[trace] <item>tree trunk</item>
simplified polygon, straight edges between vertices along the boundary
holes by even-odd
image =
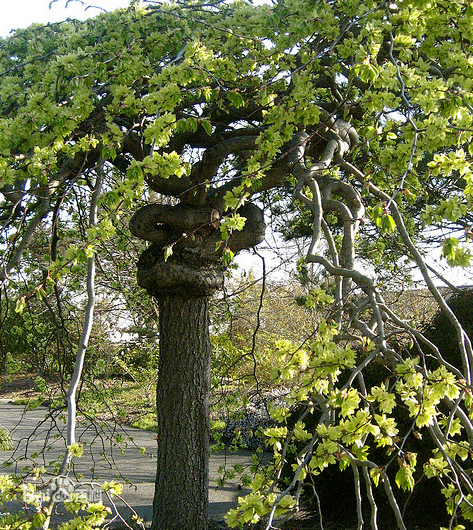
[[[235,253],[244,248],[250,248],[263,240],[265,226],[263,213],[256,205],[246,204],[237,210],[246,220],[243,230],[237,230],[224,242],[217,223],[219,214],[211,203],[218,200],[214,197],[208,204],[192,206],[184,203],[172,207],[151,205],[136,212],[130,222],[130,229],[136,236],[152,242],[140,256],[137,269],[138,285],[158,299],[160,322],[160,348],[157,396],[158,430],[158,458],[152,530],[207,530],[208,510],[209,409],[210,367],[210,352],[208,302],[211,295],[223,287],[225,264],[222,255],[229,250]],[[181,227],[197,227],[189,234],[182,232]]]
[[[209,415],[210,363],[211,348],[209,334],[208,296],[194,296],[190,293],[168,293],[158,294],[160,330],[159,372],[157,389],[158,441],[157,474],[153,508],[154,514],[152,530],[207,530],[208,504]]]

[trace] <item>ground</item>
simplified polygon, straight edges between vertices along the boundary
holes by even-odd
[[[136,382],[122,379],[108,381],[101,380],[82,389],[88,412],[93,411],[95,405],[100,402],[100,396],[108,398],[106,406],[97,408],[95,418],[103,420],[114,420],[130,426],[143,427],[153,430],[153,421],[154,394],[143,388]],[[0,378],[0,401],[18,403],[33,406],[45,401],[50,403],[59,398],[61,394],[59,383],[51,378],[47,380],[32,374],[17,374]],[[282,530],[320,530],[320,526],[318,516],[310,511],[303,510],[286,522],[282,521],[278,527]],[[354,526],[340,526],[324,519],[323,524],[324,530],[355,530]],[[212,521],[209,530],[223,530],[227,528],[223,521]],[[419,526],[408,530],[438,530],[438,526],[432,527]],[[335,509],[339,511],[344,509],[337,498]],[[253,530],[261,530],[265,526],[257,525]],[[389,529],[379,526],[384,530]]]
[[[154,385],[150,388],[135,381],[117,378],[109,380],[99,380],[81,385],[81,406],[86,409],[88,414],[93,414],[97,420],[111,421],[137,428],[153,430],[156,424],[154,411],[155,401]],[[30,374],[18,373],[0,377],[0,400],[8,401],[33,407],[42,404],[60,403],[63,395],[59,381],[51,377],[46,377]]]

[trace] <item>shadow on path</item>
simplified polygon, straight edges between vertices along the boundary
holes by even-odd
[[[76,483],[91,481],[100,483],[113,480],[124,484],[123,499],[146,521],[151,521],[156,462],[156,437],[152,432],[100,422],[102,423],[87,425],[79,422],[77,433],[78,441],[83,444],[83,456],[79,459],[75,459],[71,478]],[[11,431],[14,444],[14,451],[0,452],[0,462],[9,461],[8,467],[4,467],[2,473],[20,473],[23,466],[34,464],[40,466],[44,465],[48,471],[53,472],[52,464],[59,461],[65,450],[65,422],[59,416],[53,421],[47,417],[48,411],[44,406],[33,410],[25,410],[24,406],[7,403],[0,403],[0,424]],[[213,453],[210,457],[210,490],[209,516],[220,521],[228,510],[235,507],[239,496],[243,495],[248,491],[239,489],[239,483],[237,479],[227,481],[223,487],[217,487],[220,466],[226,466],[230,469],[234,464],[248,465],[251,461],[251,451],[240,451],[236,453]],[[125,520],[129,519],[131,513],[120,500],[116,505]]]

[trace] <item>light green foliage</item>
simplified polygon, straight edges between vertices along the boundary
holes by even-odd
[[[412,470],[410,466],[406,464],[402,464],[399,470],[396,475],[395,480],[398,487],[403,490],[413,490],[415,483],[415,479],[414,479]]]
[[[423,466],[426,477],[442,477],[448,499],[470,520],[471,508],[451,470],[471,457],[462,437],[469,436],[467,415],[471,413],[471,381],[467,361],[453,368],[433,354],[392,347],[387,340],[407,331],[424,349],[427,344],[407,327],[405,314],[387,334],[380,331],[390,307],[375,311],[382,303],[378,286],[372,286],[355,267],[347,272],[347,241],[340,233],[361,225],[353,244],[370,267],[397,269],[399,256],[417,257],[411,247],[431,232],[449,266],[468,266],[471,260],[473,117],[472,5],[469,1],[433,0],[379,2],[372,0],[285,0],[272,5],[222,2],[217,6],[151,3],[147,8],[132,7],[89,20],[25,29],[0,42],[0,174],[4,228],[0,245],[10,269],[4,278],[31,344],[36,322],[28,313],[33,302],[57,300],[60,288],[80,299],[86,265],[93,255],[115,265],[117,248],[123,256],[131,244],[123,234],[132,210],[154,196],[145,186],[190,210],[205,205],[217,209],[215,232],[212,245],[227,266],[235,255],[229,241],[245,229],[245,218],[235,210],[254,199],[284,213],[292,203],[295,181],[292,141],[296,133],[306,132],[311,141],[303,163],[316,168],[310,178],[321,185],[330,181],[334,192],[320,201],[334,207],[323,213],[335,274],[353,275],[361,289],[341,289],[345,300],[337,300],[338,285],[328,292],[313,289],[302,294],[303,311],[338,302],[330,318],[313,320],[310,332],[297,325],[287,325],[290,337],[275,332],[262,348],[247,331],[226,340],[222,322],[215,342],[219,358],[236,357],[246,348],[246,360],[263,361],[267,381],[288,387],[287,406],[273,407],[270,413],[282,424],[266,430],[265,439],[276,455],[266,474],[255,478],[252,492],[226,519],[232,527],[256,521],[269,512],[279,514],[295,505],[290,491],[279,500],[271,488],[270,474],[278,473],[290,449],[298,482],[333,465],[368,467],[374,484],[387,484],[388,471],[397,490],[411,491],[420,473],[414,453],[404,450],[411,436],[433,432],[442,447]],[[85,230],[85,212],[96,175],[105,172],[98,226]],[[179,243],[191,234],[179,234],[162,245],[165,260],[175,260]],[[336,139],[333,161],[327,171],[317,167],[329,139]],[[310,179],[300,183],[308,202],[292,206],[301,212],[318,197]],[[335,119],[349,121],[360,137],[337,136]],[[117,266],[108,292],[119,291],[129,270]],[[288,408],[299,403],[307,416],[290,426]],[[353,218],[347,205],[360,200],[366,208],[364,219]],[[363,374],[375,365],[385,372],[373,383]],[[128,307],[139,304],[139,294],[127,293]],[[160,219],[150,223],[160,244]],[[357,306],[360,291],[372,297]],[[342,305],[349,324],[339,318]],[[235,138],[243,144],[226,149]],[[407,428],[397,417],[407,416]],[[353,192],[347,201],[346,186]],[[60,303],[51,312],[60,314]]]
[[[275,493],[265,496],[258,492],[250,494],[243,498],[239,497],[239,510],[231,509],[226,516],[226,523],[231,527],[240,526],[246,523],[257,523],[263,515],[267,513],[269,508],[276,500],[277,496]],[[286,496],[281,499],[277,505],[278,507],[275,512],[278,515],[282,514],[295,505],[295,501],[291,496]]]
[[[263,105],[258,145],[243,169],[254,180],[264,175],[264,165],[278,155],[297,127],[317,125],[321,115],[316,103],[330,99],[329,87],[314,82],[326,67],[311,49],[311,41],[326,39],[333,54],[343,61],[330,60],[331,74],[336,74],[350,104],[359,106],[365,114],[360,129],[376,163],[367,174],[380,187],[405,171],[409,159],[413,169],[407,176],[403,192],[414,200],[423,196],[419,180],[429,176],[421,168],[426,162],[431,174],[430,185],[453,174],[463,177],[467,193],[471,179],[470,156],[463,146],[471,143],[469,100],[471,66],[458,40],[468,34],[464,6],[437,2],[416,7],[403,3],[386,8],[375,3],[353,0],[340,6],[336,3],[285,2],[273,10],[268,6],[252,7],[242,2],[232,7],[231,16],[206,13],[206,26],[186,15],[173,16],[173,8],[154,10],[134,9],[116,12],[86,23],[70,22],[48,28],[35,27],[18,33],[3,43],[1,100],[5,102],[0,123],[2,182],[9,185],[25,177],[33,189],[52,178],[66,158],[97,151],[106,159],[115,164],[130,123],[141,123],[143,139],[157,149],[150,155],[134,158],[103,199],[125,209],[141,194],[143,178],[185,176],[190,169],[179,152],[165,148],[177,132],[198,133],[201,128],[210,138],[215,126],[198,105],[213,105],[225,112],[227,105],[239,111],[251,104]],[[466,215],[467,201],[458,193],[455,207],[447,197],[436,206],[425,205],[424,222],[457,221]],[[70,262],[83,263],[81,244],[49,266],[54,278]],[[372,211],[373,222],[385,234],[394,233],[394,219],[378,205]],[[343,11],[347,17],[359,16],[359,33],[339,36],[339,23]],[[453,255],[449,249],[443,253],[448,262],[460,266],[469,263],[469,251],[458,248]],[[104,216],[97,236],[100,242],[114,235],[102,224],[110,221]],[[396,64],[389,60],[386,39],[393,27],[392,53],[398,58]],[[244,190],[227,194],[228,207],[244,195]],[[305,66],[288,75],[297,62],[293,46],[300,46],[298,57]],[[410,108],[400,97],[401,82],[408,93]],[[222,224],[222,238],[233,227]],[[438,75],[439,65],[452,75]],[[171,62],[182,49],[182,61]],[[416,146],[413,150],[414,134],[412,123],[416,125]],[[188,113],[179,113],[181,105],[187,105]],[[22,78],[25,90],[15,89]],[[452,29],[451,20],[458,17],[458,25]],[[212,23],[220,29],[209,33]],[[281,33],[276,29],[282,24],[287,25]],[[404,121],[414,112],[412,122]],[[432,47],[436,37],[441,44]],[[357,79],[368,85],[360,87]],[[20,298],[18,310],[24,309]]]
[[[11,435],[7,428],[3,428],[0,424],[0,451],[6,451],[11,449],[12,444]]]
[[[386,205],[382,205],[375,207],[372,211],[372,218],[375,224],[381,229],[382,233],[390,232],[394,231],[396,226],[393,217],[387,212]]]
[[[398,446],[400,432],[395,415],[399,402],[408,407],[410,416],[416,428],[429,427],[437,417],[440,425],[450,425],[450,436],[460,435],[462,428],[459,419],[452,420],[439,411],[438,406],[443,399],[455,400],[459,396],[460,386],[455,377],[443,366],[433,371],[428,378],[424,378],[418,367],[418,359],[410,359],[397,367],[398,379],[396,385],[373,386],[365,402],[355,388],[329,390],[326,372],[315,371],[304,377],[296,378],[297,367],[292,365],[291,378],[299,383],[291,390],[291,396],[297,396],[297,402],[304,401],[309,405],[313,405],[308,396],[312,395],[312,389],[317,389],[317,396],[327,395],[326,404],[338,414],[337,422],[327,425],[322,423],[318,425],[315,435],[315,443],[310,460],[304,465],[300,457],[292,466],[293,472],[297,473],[299,482],[305,480],[308,474],[317,475],[330,465],[337,464],[344,468],[350,463],[348,455],[361,461],[370,459],[370,439],[378,448],[391,448],[388,455]],[[286,426],[266,429],[265,434],[268,446],[274,451],[274,465],[279,466],[284,461],[283,441],[289,437],[292,443],[307,442],[314,435],[307,431],[303,422],[299,421],[290,432]],[[399,466],[395,476],[395,483],[400,490],[410,491],[415,487],[417,454],[408,452],[397,458]],[[449,475],[448,462],[435,449],[434,455],[423,467],[423,472],[428,478]],[[464,460],[469,459],[468,442],[452,442],[444,446],[450,458]],[[284,408],[276,408],[271,411],[273,418],[284,424],[288,416]],[[378,485],[382,468],[373,467],[369,471],[374,484]],[[263,493],[268,483],[257,478],[252,486]],[[346,365],[340,356],[328,364],[339,367],[352,366],[351,362]],[[339,351],[329,339],[324,341],[325,352]],[[238,514],[249,514],[247,505],[242,500]],[[237,520],[234,512],[226,521],[234,525]],[[281,349],[289,350],[290,344],[280,344]],[[323,350],[319,349],[317,357],[323,357]],[[371,407],[366,407],[366,402],[372,403]],[[336,375],[337,371],[331,371],[330,375]],[[284,379],[285,373],[281,372],[280,377]],[[298,370],[305,371],[306,366]]]
[[[21,530],[28,530],[36,528],[41,528],[46,519],[46,512],[49,500],[33,482],[22,482],[20,478],[5,474],[0,474],[0,508],[6,503],[14,501],[21,502],[25,508],[20,512],[6,512],[0,514],[0,526],[6,530],[15,528]],[[73,516],[67,521],[56,525],[57,530],[88,530],[101,527],[113,511],[101,503],[89,503],[84,496],[71,493],[71,497],[64,501],[64,509]],[[122,485],[112,482],[103,484],[102,492],[110,498],[116,497],[122,493]],[[135,513],[135,519],[139,522]]]
[[[68,449],[73,457],[75,457],[79,458],[82,456],[83,452],[83,447],[81,444],[77,443],[76,443],[69,446],[68,445]]]
[[[457,266],[466,267],[470,265],[471,259],[471,253],[469,249],[461,247],[458,238],[448,237],[445,241],[442,248],[442,255],[451,266]]]

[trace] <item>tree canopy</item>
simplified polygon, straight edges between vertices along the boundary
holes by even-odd
[[[317,416],[315,431],[308,433],[302,420],[291,430],[284,426],[287,409],[273,411],[282,426],[266,432],[275,456],[270,468],[254,480],[253,492],[227,520],[233,525],[256,521],[265,513],[274,514],[297,503],[306,473],[318,475],[329,463],[352,467],[361,507],[360,479],[365,480],[375,528],[376,513],[373,487],[383,483],[399,529],[405,527],[392,482],[409,491],[416,484],[416,458],[406,448],[416,432],[425,430],[433,440],[433,455],[423,463],[426,477],[439,477],[453,522],[459,515],[472,520],[473,482],[467,470],[473,441],[473,425],[470,418],[473,372],[473,353],[469,339],[441,294],[426,258],[434,243],[450,266],[466,266],[470,264],[473,110],[472,3],[465,0],[429,0],[386,2],[371,0],[285,0],[257,6],[245,1],[159,3],[150,0],[84,22],[70,21],[20,30],[0,42],[0,202],[3,298],[13,292],[20,313],[32,296],[43,296],[98,253],[112,260],[111,242],[118,240],[129,217],[131,233],[148,244],[138,263],[138,283],[153,295],[206,296],[222,286],[224,270],[238,251],[259,244],[265,235],[264,211],[284,212],[309,240],[305,264],[316,263],[332,278],[331,293],[317,293],[324,302],[334,301],[330,320],[319,325],[307,345],[282,345],[280,378],[293,381],[293,400],[305,403],[306,415]],[[375,271],[388,267],[395,274],[402,256],[414,264],[456,331],[462,363],[455,365],[384,301]],[[305,442],[299,453],[293,479],[281,495],[274,492],[291,441]],[[385,378],[370,386],[362,378],[366,368],[378,364]],[[391,413],[396,407],[408,411],[408,426],[403,433]],[[86,222],[90,194],[98,199],[98,220]],[[403,333],[415,346],[400,350],[392,339]],[[375,462],[368,453],[372,447],[389,449]],[[424,362],[426,356],[435,358],[434,368]]]
[[[141,194],[145,180],[153,191],[179,200],[181,212],[170,221],[172,206],[150,206],[131,227],[138,236],[155,222],[161,225],[145,238],[166,247],[169,254],[180,246],[195,245],[201,224],[218,224],[222,241],[242,227],[238,215],[226,215],[250,197],[295,178],[288,167],[288,147],[298,130],[309,131],[311,156],[319,156],[327,136],[338,134],[321,130],[320,124],[337,118],[354,124],[349,143],[358,136],[350,157],[355,157],[363,178],[338,163],[332,170],[358,180],[371,219],[385,235],[367,253],[381,252],[395,225],[384,206],[386,197],[370,197],[367,182],[379,188],[411,214],[408,229],[451,223],[469,231],[469,219],[463,192],[469,193],[469,57],[465,50],[469,34],[468,3],[379,4],[375,2],[299,2],[254,7],[245,3],[210,7],[152,5],[119,11],[84,22],[70,22],[20,31],[2,42],[2,175],[6,237],[10,237],[3,276],[16,264],[34,228],[53,210],[58,198],[75,183],[88,185],[86,175],[103,165],[115,171],[102,203],[110,212]],[[470,256],[457,237],[445,237],[444,256],[454,264],[466,264]],[[100,228],[87,234],[91,242],[110,235],[104,219]],[[222,251],[231,257],[231,245],[222,244]]]

